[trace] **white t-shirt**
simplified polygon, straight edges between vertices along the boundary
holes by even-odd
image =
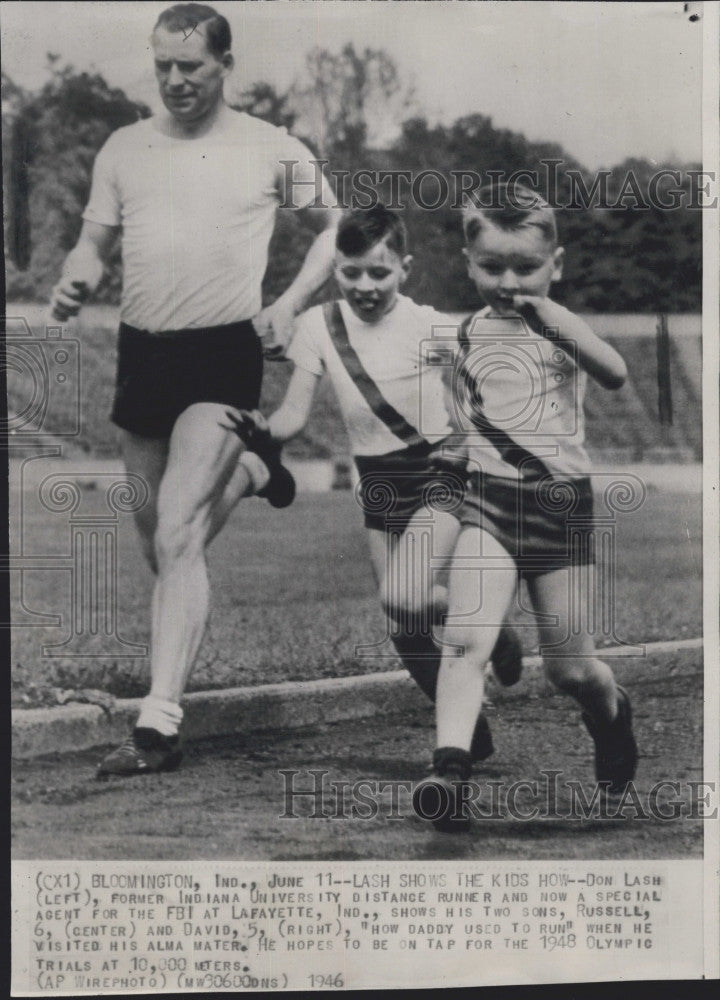
[[[430,362],[428,347],[433,345],[433,327],[446,326],[449,319],[428,306],[422,306],[403,296],[398,296],[394,307],[376,323],[367,323],[358,318],[343,300],[340,305],[350,344],[358,356],[366,372],[375,383],[386,401],[423,437],[434,443],[452,433],[446,405],[441,369]],[[299,368],[319,376],[327,370],[337,396],[354,455],[383,455],[406,447],[407,443],[395,435],[373,411],[351,378],[330,337],[321,306],[310,308],[298,318],[295,334],[286,354]]]
[[[590,461],[585,448],[584,400],[587,376],[570,355],[558,345],[531,330],[520,318],[492,318],[487,307],[476,314],[468,330],[471,344],[465,363],[475,383],[475,392],[481,401],[481,412],[493,427],[505,433],[511,442],[538,458],[550,473],[560,476],[581,477],[590,474]],[[518,478],[518,469],[502,458],[501,452],[484,438],[481,430],[474,429],[468,437],[471,458],[488,474],[512,478]],[[469,417],[473,412],[473,404],[463,393],[458,381],[455,411],[461,415],[461,427],[472,428]]]
[[[261,309],[261,285],[266,267],[276,208],[285,195],[281,189],[288,169],[292,169],[293,188],[288,202],[300,208],[312,203],[321,191],[326,205],[332,197],[311,152],[286,130],[224,107],[211,132],[196,139],[174,138],[159,131],[154,117],[119,129],[111,135],[96,157],[90,198],[82,218],[109,226],[122,226],[123,287],[121,317],[127,324],[153,332],[220,325],[250,318]],[[287,169],[280,160],[297,161]]]

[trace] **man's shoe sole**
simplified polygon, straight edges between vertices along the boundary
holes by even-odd
[[[155,766],[138,767],[131,769],[115,768],[107,768],[101,763],[96,773],[96,777],[99,779],[112,776],[117,777],[131,777],[139,775],[167,772],[171,772],[177,770],[181,763],[183,758],[183,753],[180,749],[170,755],[166,760]]]

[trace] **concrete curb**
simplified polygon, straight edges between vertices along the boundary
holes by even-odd
[[[299,728],[320,723],[362,718],[389,712],[396,708],[396,694],[401,690],[403,698],[423,699],[404,670],[385,673],[302,682],[290,682],[247,688],[237,688],[191,693],[184,698],[183,737],[190,740],[242,732]],[[21,709],[12,711],[13,759],[29,759],[46,754],[84,750],[124,740],[135,721],[140,707],[141,699],[118,699],[109,713],[97,705],[77,705],[25,710]]]
[[[399,694],[405,704],[428,704],[404,670],[365,675],[190,693],[183,701],[184,712],[183,735],[188,740],[224,735],[281,729],[297,729],[314,725],[392,713],[397,710]],[[17,709],[12,712],[13,759],[26,760],[48,754],[73,752],[120,742],[125,739],[138,714],[141,699],[119,699],[110,713],[95,705],[68,705],[55,708]],[[703,639],[689,639],[645,644],[646,653],[651,656],[703,648]],[[620,658],[629,663],[630,657],[619,655],[621,648],[602,650],[615,666]],[[524,657],[524,670],[536,670],[540,665],[540,657]]]

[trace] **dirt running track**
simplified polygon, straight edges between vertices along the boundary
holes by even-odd
[[[593,784],[591,743],[570,700],[551,693],[536,675],[509,692],[494,691],[490,719],[495,737],[496,754],[478,768],[475,778],[486,793],[482,808],[487,815],[493,812],[489,782],[537,781],[543,790],[542,769],[562,771],[555,818],[542,817],[544,800],[526,788],[518,789],[517,809],[527,814],[540,805],[540,817],[523,821],[507,814],[504,797],[494,817],[476,819],[467,834],[442,834],[411,814],[407,786],[396,786],[394,806],[390,788],[377,794],[378,813],[370,820],[351,816],[352,797],[346,792],[346,816],[331,789],[324,806],[327,818],[309,818],[313,804],[304,798],[295,807],[301,818],[283,819],[285,781],[279,769],[296,769],[295,787],[308,788],[314,779],[303,771],[328,770],[326,781],[390,780],[405,782],[420,779],[429,764],[433,733],[432,708],[309,730],[217,739],[189,746],[182,768],[176,773],[100,782],[93,777],[100,751],[15,764],[13,779],[13,851],[15,859],[345,859],[542,858],[699,857],[702,851],[702,820],[686,816],[676,820],[638,819],[636,807],[628,807],[625,819],[567,819],[571,799],[565,781],[581,781],[589,797]],[[662,778],[681,782],[680,797],[691,803],[687,782],[702,780],[702,660],[700,651],[685,652],[655,664],[624,661],[617,671],[631,694],[642,757],[636,785],[642,808],[648,811],[648,791]],[[357,803],[364,816],[373,807]]]

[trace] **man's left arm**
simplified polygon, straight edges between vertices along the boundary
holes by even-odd
[[[314,292],[324,284],[331,274],[335,247],[335,236],[341,214],[340,209],[318,204],[296,209],[296,214],[302,224],[318,234],[307,254],[300,270],[292,283],[278,299],[255,316],[252,322],[260,337],[267,337],[265,352],[269,357],[282,357],[293,335],[295,318],[305,307]]]

